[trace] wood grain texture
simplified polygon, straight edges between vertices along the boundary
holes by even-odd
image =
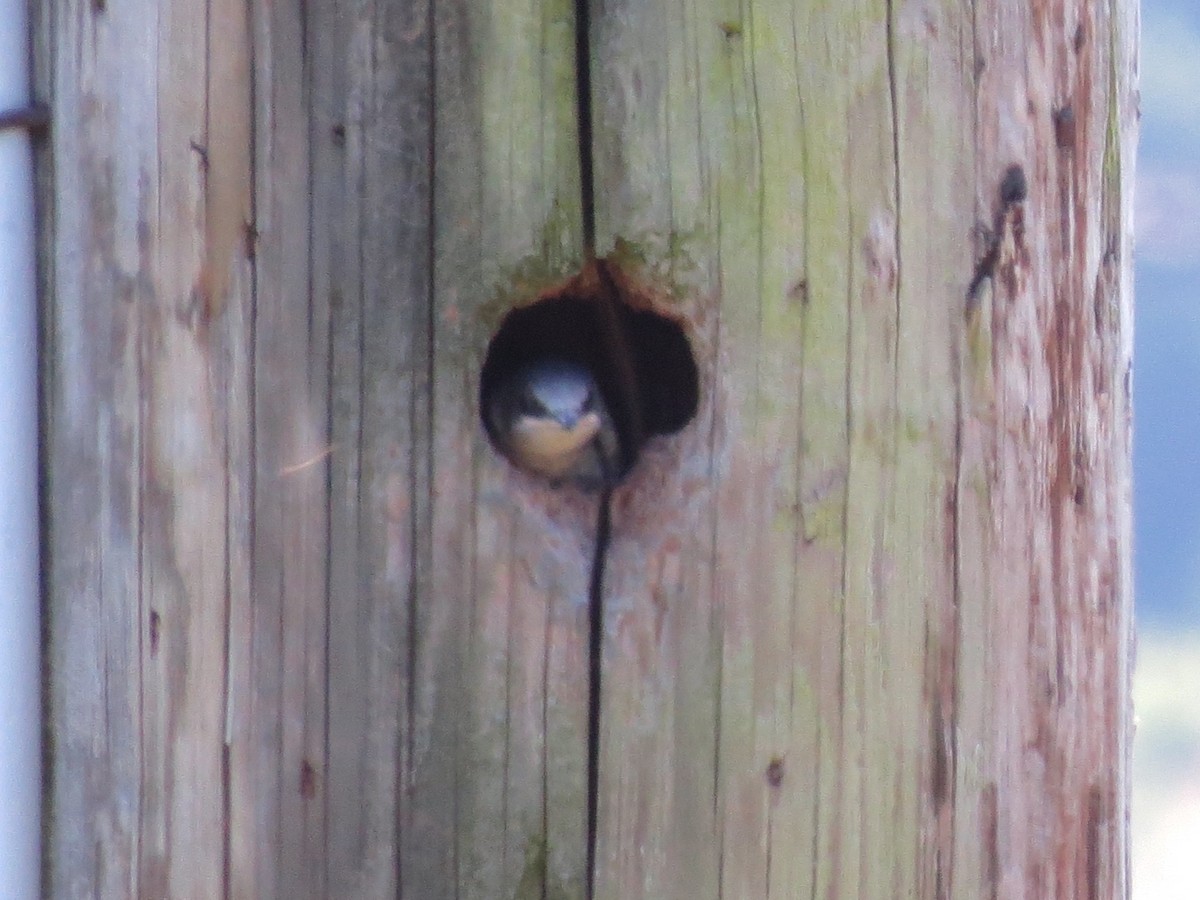
[[[561,279],[581,263],[572,7],[567,3],[429,5],[388,3],[62,3],[38,11],[39,80],[57,108],[52,154],[43,159],[52,261],[44,273],[50,303],[45,320],[51,769],[48,883],[53,896],[495,896],[581,881],[583,816],[583,603],[591,512],[568,503],[557,544],[546,545],[542,510],[524,511],[521,491],[555,499],[532,483],[509,489],[509,475],[484,447],[475,407],[477,370],[487,338],[506,306]]]
[[[614,604],[624,609],[607,647],[601,896],[1117,897],[1126,895],[1129,621],[1129,352],[1134,11],[1125,5],[896,3],[681,5],[614,1],[596,5],[594,37],[599,252],[612,251],[679,297],[709,379],[701,414],[671,470],[704,472],[696,499],[678,485],[631,487],[614,525]],[[1015,163],[1029,176],[1029,198],[1001,215],[1000,182]],[[966,296],[995,230],[997,264],[973,298]],[[678,527],[685,537],[656,556],[645,536]]]
[[[573,2],[566,0],[424,3],[395,0],[60,0],[33,5],[38,91],[54,105],[53,133],[41,154],[48,754],[46,884],[51,897],[238,897],[566,898],[583,895],[588,581],[595,499],[545,487],[508,467],[485,443],[476,402],[483,351],[505,312],[563,284],[584,263]],[[1135,5],[892,2],[715,4],[602,0],[590,12],[598,250],[617,265],[622,289],[684,323],[702,370],[702,409],[681,435],[654,440],[615,501],[606,611],[598,897],[1121,897],[1128,891],[1129,391]],[[1028,199],[1003,208],[998,185],[1013,163],[1028,176]],[[991,246],[996,257],[976,296],[967,292]]]

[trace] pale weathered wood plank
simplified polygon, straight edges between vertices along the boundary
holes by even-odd
[[[55,120],[75,122],[75,128],[52,130],[53,218],[47,225],[54,293],[43,319],[43,356],[46,483],[44,496],[46,549],[48,711],[48,827],[54,837],[45,879],[47,893],[63,896],[132,896],[137,890],[138,817],[141,798],[139,639],[142,625],[137,604],[138,486],[135,474],[138,447],[137,306],[150,281],[136,240],[139,212],[138,165],[117,155],[113,135],[122,135],[127,146],[153,130],[153,99],[145,80],[115,64],[110,54],[124,21],[96,21],[86,3],[58,4],[38,22],[55,27],[39,37],[40,58],[51,60],[42,88],[54,99]],[[139,29],[126,35],[126,46],[144,58],[154,37]],[[129,115],[118,118],[114,108],[132,93]],[[102,141],[108,152],[93,150]]]
[[[51,767],[51,820],[61,825],[61,848],[48,865],[48,888],[56,895],[208,895],[221,891],[225,839],[222,764],[225,599],[227,579],[224,435],[228,421],[226,337],[205,272],[206,189],[205,110],[206,57],[203,10],[184,4],[108,11],[93,4],[57,3],[50,20],[58,30],[53,54],[55,290],[46,338],[57,351],[47,360],[48,516],[52,745],[60,750]],[[160,57],[157,48],[178,44],[178,52]]]
[[[646,536],[688,523],[694,499],[670,475],[631,481],[616,528],[612,603],[624,611],[605,648],[612,695],[606,698],[601,896],[1110,896],[1126,890],[1122,853],[1128,711],[1128,454],[1122,377],[1127,365],[1127,271],[1133,19],[1123,8],[896,5],[866,1],[832,8],[624,3],[596,5],[594,37],[599,243],[659,287],[690,322],[707,384],[698,424],[663,451],[672,472],[710,466],[718,477],[702,498],[715,543],[684,542],[678,568],[714,575],[665,603],[644,560]],[[1000,181],[1013,162],[1030,173],[1031,197],[1004,225],[1002,300],[992,296],[983,315],[966,300],[984,246],[976,224],[994,225]],[[669,777],[701,754],[714,770],[686,786],[713,801],[706,828],[657,830],[644,811],[670,809],[685,795]],[[711,707],[715,677],[719,707],[717,747],[679,740],[673,720]],[[684,677],[670,647],[709,635],[721,652],[706,673]],[[1051,486],[1079,484],[1064,473],[1091,467],[1084,501],[1054,502]],[[1077,118],[1066,149],[1061,106],[1070,102]]]
[[[325,893],[323,781],[327,707],[325,687],[328,536],[325,456],[327,445],[327,298],[311,291],[312,217],[308,101],[311,59],[306,55],[304,3],[247,4],[252,64],[253,221],[248,234],[254,253],[251,413],[252,431],[250,593],[231,598],[232,616],[247,629],[231,634],[231,667],[238,677],[230,687],[230,887],[234,897],[317,896]]]
[[[960,678],[961,690],[975,693],[976,704],[963,703],[962,743],[980,748],[956,776],[980,793],[978,819],[956,823],[955,847],[980,852],[979,835],[990,845],[974,867],[996,895],[1120,896],[1128,883],[1126,806],[1128,786],[1129,548],[1129,395],[1132,142],[1136,115],[1132,87],[1137,12],[1125,4],[1104,7],[1065,1],[1026,19],[1000,3],[981,10],[976,22],[976,51],[986,64],[979,77],[977,168],[993,172],[1012,159],[1025,163],[1031,199],[1001,247],[997,276],[973,323],[975,391],[964,425],[964,471],[970,478],[960,514],[962,569],[978,588],[980,625],[990,641],[960,644],[981,663],[982,679]],[[987,222],[997,199],[978,176],[976,205]],[[970,883],[955,887],[956,896],[970,896]]]
[[[211,896],[221,891],[225,843],[224,784],[222,775],[227,577],[225,442],[227,407],[224,377],[231,348],[222,341],[221,309],[227,298],[213,293],[221,281],[206,276],[209,170],[206,94],[195,87],[209,83],[209,53],[206,43],[206,9],[193,3],[160,4],[153,19],[158,46],[173,47],[172,52],[152,57],[154,128],[140,148],[146,155],[139,177],[156,186],[140,226],[150,233],[145,249],[151,293],[138,309],[139,353],[136,361],[142,422],[138,454],[140,554],[139,614],[144,681],[141,702],[143,802],[140,811],[139,896]],[[219,261],[229,271],[228,249]]]
[[[586,671],[585,594],[595,507],[580,497],[563,498],[511,470],[483,441],[475,398],[483,352],[503,313],[568,275],[582,263],[582,231],[576,127],[573,4],[564,0],[528,0],[518,3],[437,5],[435,17],[434,242],[427,433],[432,457],[421,474],[419,570],[426,599],[415,604],[417,638],[410,743],[404,773],[409,785],[401,863],[411,860],[403,889],[419,897],[578,896],[582,885]]]
[[[314,292],[328,297],[331,319],[330,432],[329,741],[327,788],[329,893],[338,897],[396,896],[401,873],[398,845],[403,829],[404,782],[399,769],[408,741],[401,726],[408,721],[413,695],[405,686],[410,669],[412,611],[416,602],[414,494],[428,457],[417,424],[427,372],[431,177],[431,25],[425,5],[325,4],[313,11],[314,62],[311,130],[315,153]]]

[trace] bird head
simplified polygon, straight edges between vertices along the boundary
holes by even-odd
[[[555,482],[572,481],[593,490],[610,480],[609,473],[615,470],[616,435],[597,383],[587,368],[577,363],[548,358],[518,369],[491,395],[487,412],[490,430],[500,449],[517,467]]]

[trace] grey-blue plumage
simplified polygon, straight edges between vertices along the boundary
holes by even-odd
[[[589,490],[598,490],[613,484],[619,468],[619,438],[596,381],[586,367],[577,363],[556,359],[546,359],[521,367],[490,392],[485,413],[489,431],[498,448],[519,468],[555,483],[571,482]]]

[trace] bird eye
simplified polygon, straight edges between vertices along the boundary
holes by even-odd
[[[545,411],[544,404],[529,390],[524,390],[520,396],[520,406],[519,410],[520,414],[525,416],[540,417],[545,415]]]

